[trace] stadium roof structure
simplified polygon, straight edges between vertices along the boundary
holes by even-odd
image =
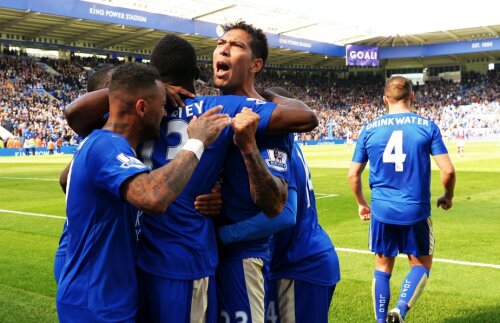
[[[336,11],[326,10],[324,1],[314,0],[296,2],[280,0],[274,1],[252,0],[191,0],[175,1],[153,0],[72,0],[65,1],[35,0],[0,0],[0,39],[14,44],[22,41],[36,43],[44,39],[57,40],[57,45],[83,47],[128,53],[148,54],[157,40],[169,31],[175,32],[190,41],[195,47],[199,56],[210,60],[215,44],[216,32],[198,33],[198,29],[205,30],[211,26],[242,19],[259,27],[277,39],[271,43],[269,63],[286,66],[297,64],[320,67],[345,66],[345,59],[341,53],[345,44],[379,46],[383,48],[422,46],[434,44],[495,39],[500,38],[500,6],[497,2],[469,5],[465,10],[457,11],[458,6],[437,8],[438,12],[427,10],[424,5],[427,0],[422,0],[422,6],[433,19],[420,18],[421,22],[410,21],[409,16],[420,16],[426,12],[419,12],[420,8],[411,8],[411,14],[401,14],[406,24],[401,23],[400,17],[390,17],[393,26],[380,23],[383,18],[377,14],[377,8],[361,7],[371,5],[367,0],[358,0],[348,8],[346,3],[333,5]],[[486,58],[492,60],[499,60],[499,51],[495,48],[474,53],[445,55],[451,62],[463,59]],[[148,28],[140,24],[144,20],[152,21],[158,17],[169,17],[171,26],[195,26],[183,28]],[[72,8],[56,8],[54,6],[64,7],[66,3],[87,5],[80,14]],[[100,8],[121,8],[126,13],[140,13],[131,15],[129,19],[119,19],[120,10],[105,10]],[[445,25],[440,16],[451,15],[457,19]],[[310,43],[319,44],[327,49],[318,51],[310,50]],[[480,21],[474,20],[477,6],[483,13]],[[52,11],[43,10],[42,3],[47,7],[54,7]],[[399,25],[407,26],[399,32],[395,28]],[[394,1],[388,1],[383,5],[387,7]],[[108,11],[113,12],[114,16],[108,15]],[[9,34],[14,37],[5,38]]]

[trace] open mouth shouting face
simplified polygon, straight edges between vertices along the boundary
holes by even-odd
[[[246,82],[252,82],[251,76],[252,60],[252,51],[250,47],[251,36],[245,31],[241,29],[231,29],[217,40],[217,46],[213,53],[213,61],[214,83],[216,87],[222,90],[224,94],[238,94],[238,91],[242,89]]]

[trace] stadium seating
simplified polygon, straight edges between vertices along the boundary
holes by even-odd
[[[6,51],[0,58],[0,125],[22,141],[31,138],[39,138],[44,147],[48,141],[56,141],[60,136],[66,144],[78,142],[78,138],[67,125],[62,113],[66,105],[85,91],[88,72],[104,64],[118,64],[118,60],[74,57],[70,60],[44,58],[38,59]],[[364,124],[383,114],[385,110],[382,99],[384,79],[375,77],[342,79],[316,76],[311,77],[310,72],[289,70],[271,70],[262,72],[257,81],[257,87],[262,88],[277,86],[286,88],[296,97],[304,101],[318,113],[320,124],[313,132],[303,135],[300,139],[328,139],[330,130],[332,138],[345,139],[347,132],[358,133]],[[500,136],[500,72],[490,71],[486,74],[471,72],[462,75],[462,82],[459,84],[444,80],[415,86],[416,98],[414,104],[416,112],[436,122],[441,128],[445,137],[452,138],[455,128],[460,127],[466,128],[469,136]],[[212,73],[211,66],[201,64],[201,77],[197,84],[198,94],[209,95],[217,95],[219,91],[212,86]]]

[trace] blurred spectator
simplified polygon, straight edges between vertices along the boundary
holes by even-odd
[[[25,56],[18,56],[7,49],[0,57],[0,124],[20,140],[19,144],[9,139],[4,146],[23,147],[24,142],[33,137],[36,147],[42,147],[52,142],[59,153],[64,144],[77,144],[80,139],[67,125],[62,113],[66,105],[83,93],[87,82],[88,70],[111,64],[120,64],[118,60],[110,58],[83,58],[72,56],[72,60],[53,59],[43,58],[39,60]],[[344,139],[351,135],[355,140],[364,125],[383,114],[385,110],[382,99],[383,78],[371,77],[341,79],[324,73],[292,70],[269,70],[260,73],[256,85],[262,89],[275,86],[283,87],[308,104],[318,114],[319,126],[312,132],[298,136],[298,140],[321,139]],[[462,74],[462,82],[457,84],[446,80],[431,82],[415,87],[416,95],[414,104],[415,112],[436,122],[440,127],[446,140],[453,140],[455,129],[459,127],[466,129],[466,136],[482,137],[489,136],[500,136],[500,72],[490,71],[485,74],[470,72]],[[196,85],[198,95],[219,95],[219,91],[212,86],[212,68],[210,64],[200,64],[201,73]]]

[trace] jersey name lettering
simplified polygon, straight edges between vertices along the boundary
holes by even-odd
[[[204,101],[200,101],[198,102],[194,102],[194,103],[190,105],[186,105],[186,107],[185,108],[179,107],[178,110],[174,111],[171,116],[182,118],[186,118],[191,117],[195,115],[201,115],[203,110],[203,105]]]
[[[385,118],[376,120],[366,126],[366,130],[382,126],[389,126],[409,124],[417,124],[425,126],[430,126],[429,121],[425,119],[419,117],[411,116],[404,116],[406,117],[392,118]]]

